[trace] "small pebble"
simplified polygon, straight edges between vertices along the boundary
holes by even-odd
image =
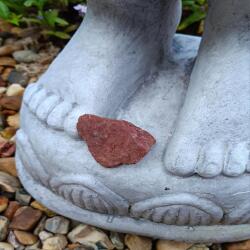
[[[2,171],[15,177],[17,177],[17,172],[16,168],[15,159],[14,157],[9,157],[5,158],[0,158],[0,171]]]
[[[17,43],[12,43],[14,44],[10,44],[0,47],[0,56],[8,56],[10,55],[15,51],[22,49],[22,45]]]
[[[45,216],[43,216],[40,220],[36,227],[35,228],[33,232],[34,234],[38,236],[40,232],[45,230],[45,224],[47,217]]]
[[[45,227],[46,230],[53,233],[63,234],[67,234],[69,230],[70,221],[67,219],[61,216],[56,216],[46,220]]]
[[[112,249],[115,247],[114,246],[108,237],[103,231],[99,230],[94,227],[88,225],[80,224],[69,233],[68,236],[69,240],[73,243],[78,243],[82,244],[91,243],[95,244],[99,243],[104,245],[107,249]]]
[[[40,240],[39,242],[38,240],[35,244],[28,246],[25,247],[25,250],[40,250],[41,244]]]
[[[42,242],[48,239],[49,238],[53,237],[54,235],[52,233],[45,231],[41,231],[38,236],[39,236],[39,238]]]
[[[14,230],[14,234],[19,243],[21,243],[23,245],[28,246],[26,245],[31,245],[35,244],[38,240],[38,237],[28,232],[16,230]]]
[[[0,216],[0,241],[4,241],[5,240],[7,236],[8,230],[9,221],[8,218],[4,217],[5,216]]]
[[[28,231],[33,229],[42,217],[42,212],[38,210],[36,210],[30,207],[20,207],[16,212],[10,225],[11,230],[12,229]]]
[[[209,250],[209,247],[207,245],[203,244],[196,244],[194,245],[190,248],[187,250]]]
[[[14,70],[11,71],[9,75],[7,81],[8,79],[8,82],[12,84],[12,83],[16,84],[17,83],[22,86],[25,87],[26,87],[29,81],[29,77],[28,74],[20,71],[18,71],[14,69]]]
[[[6,94],[8,96],[22,96],[24,91],[24,89],[20,84],[15,83],[11,84],[7,89]]]
[[[19,62],[28,63],[34,62],[38,60],[39,59],[39,55],[34,52],[31,50],[19,50],[21,51],[17,51],[12,54],[15,60]]]
[[[49,217],[53,217],[57,214],[47,208],[37,201],[33,201],[30,205],[30,206],[43,212]]]
[[[166,240],[158,240],[156,244],[156,250],[186,250],[190,248],[190,247],[194,245],[193,244],[181,242],[178,242]]]
[[[124,249],[124,245],[123,240],[121,234],[120,234],[116,232],[112,232],[111,231],[110,236],[111,241],[117,250],[122,250]]]
[[[0,105],[1,105],[3,109],[7,109],[15,111],[18,111],[19,110],[21,106],[22,98],[19,96],[5,96],[0,99]]]
[[[15,128],[15,129],[19,129],[20,125],[20,117],[19,113],[15,113],[17,114],[9,116],[7,118],[7,122],[9,126]]]
[[[16,62],[13,58],[9,57],[0,57],[0,66],[15,66],[16,64]]]
[[[152,240],[148,238],[135,235],[128,235],[128,233],[125,237],[125,243],[129,250],[151,250],[152,248]]]
[[[0,242],[0,249],[3,250],[14,250],[14,248],[11,244],[4,242]]]
[[[0,213],[1,213],[6,210],[6,209],[8,206],[8,202],[9,202],[8,198],[4,197],[5,196],[0,196]]]
[[[10,175],[4,172],[0,171],[0,186],[2,190],[8,192],[13,193],[20,187],[20,183],[17,178]]]
[[[7,67],[6,69],[6,66],[1,75],[2,80],[6,82],[7,81],[9,76],[13,69],[12,67]]]
[[[15,200],[19,202],[20,204],[25,206],[30,204],[32,197],[23,189],[18,189],[16,192]]]
[[[13,231],[10,231],[8,236],[7,240],[14,248],[20,250],[18,249],[22,250],[26,247],[24,246],[18,242]]]
[[[5,87],[0,87],[0,94],[4,94],[7,90],[7,88]]]
[[[43,247],[41,248],[48,250],[61,250],[65,248],[67,246],[68,242],[66,237],[62,235],[59,235],[49,238],[43,242]]]
[[[13,217],[16,212],[21,206],[19,202],[15,201],[10,201],[8,206],[4,213],[4,216],[8,218],[10,220],[12,220]]]
[[[237,242],[233,243],[229,243],[223,244],[223,250],[250,250],[250,240],[246,240],[246,241]]]

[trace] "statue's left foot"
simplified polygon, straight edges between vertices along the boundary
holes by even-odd
[[[188,176],[194,174],[198,174],[204,177],[212,177],[222,174],[229,176],[237,176],[250,171],[250,73],[249,28],[247,28],[250,23],[245,12],[250,10],[250,1],[243,1],[235,4],[240,6],[239,11],[236,16],[233,16],[235,6],[231,5],[232,10],[228,9],[224,16],[219,15],[220,6],[224,0],[212,3],[213,12],[209,14],[206,26],[206,30],[196,64],[192,74],[188,92],[186,98],[175,132],[167,149],[165,157],[165,164],[167,169],[174,174],[181,176]]]

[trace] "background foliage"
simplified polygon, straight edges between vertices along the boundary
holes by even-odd
[[[10,23],[17,26],[39,26],[41,29],[43,34],[55,36],[61,39],[69,39],[71,32],[75,30],[80,22],[81,18],[74,9],[74,6],[78,4],[86,4],[86,0],[0,0],[0,18],[5,20]],[[183,18],[178,30],[185,33],[198,34],[202,33],[203,29],[203,21],[206,15],[207,8],[207,4],[206,0],[182,0],[183,4]]]

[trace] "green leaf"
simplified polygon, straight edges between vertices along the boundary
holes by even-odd
[[[61,39],[66,39],[64,40],[69,39],[70,39],[70,35],[64,32],[57,31],[45,30],[42,32],[44,35],[48,35],[57,37]]]
[[[65,20],[59,17],[58,17],[56,18],[55,19],[55,23],[59,24],[61,26],[66,26],[70,24]]]
[[[196,22],[200,21],[204,19],[206,15],[206,13],[201,11],[196,11],[198,12],[195,12],[182,21],[178,28],[179,31],[186,29],[186,28]]]
[[[17,26],[19,26],[21,21],[22,21],[22,15],[16,15],[15,13],[11,13],[9,20],[9,22]]]
[[[24,6],[29,7],[33,6],[35,3],[36,5],[35,0],[27,0],[24,2]]]
[[[2,2],[0,2],[0,17],[4,19],[8,19],[9,15],[10,15],[10,11],[7,5]]]
[[[33,6],[37,7],[38,10],[41,11],[43,10],[45,3],[46,5],[47,0],[27,0],[24,2],[24,6],[28,7],[32,7]]]

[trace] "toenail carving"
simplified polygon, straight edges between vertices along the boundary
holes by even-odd
[[[248,143],[244,142],[243,142],[232,146],[232,147],[228,155],[228,158],[226,162],[223,170],[225,175],[230,176],[237,176],[241,175],[246,172],[249,158],[249,152]]]

